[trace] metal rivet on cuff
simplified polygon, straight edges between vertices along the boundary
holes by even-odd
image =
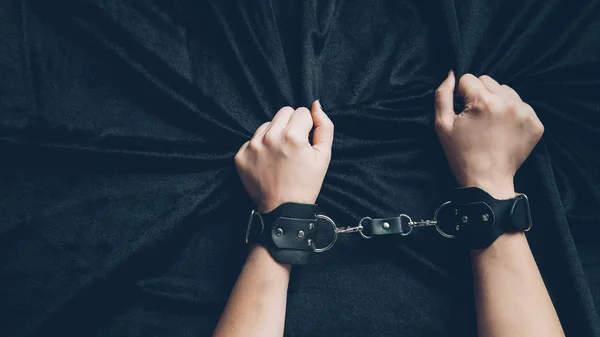
[[[297,234],[298,238],[303,238],[305,235],[304,231],[300,230]]]
[[[312,247],[313,242],[311,241],[313,240],[309,239],[307,241],[309,247]]]
[[[388,222],[384,222],[382,225],[382,228],[387,230],[388,229],[390,228],[390,224]]]
[[[310,231],[311,230],[312,231],[313,230],[315,225],[313,224],[315,223],[310,223],[308,227]]]
[[[277,228],[275,232],[276,236],[281,236],[283,234],[283,230],[281,228]]]
[[[466,216],[462,216],[461,220],[463,223],[467,223],[468,219],[468,217]]]

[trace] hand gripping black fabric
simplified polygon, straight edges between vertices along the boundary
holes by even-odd
[[[314,237],[316,233],[316,226],[317,216],[320,212],[318,205],[312,204],[305,204],[288,202],[280,205],[269,213],[260,214],[253,211],[249,221],[246,236],[247,244],[258,244],[266,247],[275,260],[279,263],[297,265],[307,264],[314,250]]]

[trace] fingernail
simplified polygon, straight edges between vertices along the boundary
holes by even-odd
[[[453,70],[451,68],[448,73],[448,76],[450,76],[454,74]]]

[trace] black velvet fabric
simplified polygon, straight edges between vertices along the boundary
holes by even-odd
[[[451,68],[459,74],[487,74],[515,89],[536,111],[546,128],[545,136],[516,176],[516,188],[530,197],[534,227],[527,237],[568,337],[600,336],[597,307],[600,303],[600,154],[596,146],[600,130],[600,5],[598,1],[527,0],[519,1],[468,0],[270,1],[131,0],[1,0],[0,11],[0,336],[207,336],[211,334],[245,258],[244,229],[252,205],[237,176],[232,158],[240,145],[282,106],[307,106],[317,98],[336,125],[333,158],[318,201],[321,208],[342,225],[355,224],[362,216],[387,217],[406,212],[416,218],[429,218],[455,184],[433,129],[433,92]],[[289,291],[285,336],[476,336],[469,254],[428,227],[407,236],[363,240],[357,235],[341,237],[334,249],[319,256],[314,265],[293,268]]]

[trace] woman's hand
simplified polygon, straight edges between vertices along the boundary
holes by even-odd
[[[315,101],[312,106],[312,112],[305,108],[293,109],[289,107],[282,108],[274,117],[272,121],[264,124],[258,128],[251,140],[243,145],[235,156],[237,170],[246,189],[256,203],[258,211],[262,213],[268,212],[285,202],[314,203],[319,193],[330,161],[333,138],[333,124],[322,110],[319,103]],[[290,266],[277,263],[263,246],[254,246],[251,250],[213,335],[216,337],[255,336],[268,337],[283,336],[288,283],[290,276]],[[313,143],[309,143],[309,133],[314,126]]]
[[[266,122],[257,129],[251,140],[242,145],[235,157],[236,166],[240,177],[247,191],[257,205],[257,211],[264,213],[269,212],[284,202],[315,203],[323,182],[330,161],[334,130],[333,123],[323,111],[318,101],[314,101],[311,111],[306,108],[299,108],[295,110],[290,107],[284,107],[276,114],[271,122]],[[314,126],[314,132],[311,146],[308,135]]]
[[[501,85],[489,76],[476,77],[468,73],[461,77],[458,87],[458,91],[465,101],[465,110],[456,116],[453,106],[454,100],[455,76],[451,71],[447,78],[436,91],[436,130],[446,154],[448,161],[459,185],[480,187],[497,199],[507,199],[515,196],[513,181],[515,173],[528,156],[543,134],[544,128],[533,109],[521,100],[520,96],[511,88],[505,85]]]
[[[436,129],[458,183],[463,185],[480,187],[497,199],[509,199],[515,196],[513,181],[515,173],[531,152],[543,133],[544,128],[532,108],[521,100],[518,94],[508,86],[500,85],[488,76],[475,77],[469,74],[463,76],[459,83],[458,91],[465,100],[465,109],[459,116],[454,113],[453,104],[455,81],[454,74],[450,73],[448,77],[436,91]],[[471,251],[479,337],[524,336],[563,337],[564,333],[525,236],[522,232],[511,232],[500,236],[489,248]]]

